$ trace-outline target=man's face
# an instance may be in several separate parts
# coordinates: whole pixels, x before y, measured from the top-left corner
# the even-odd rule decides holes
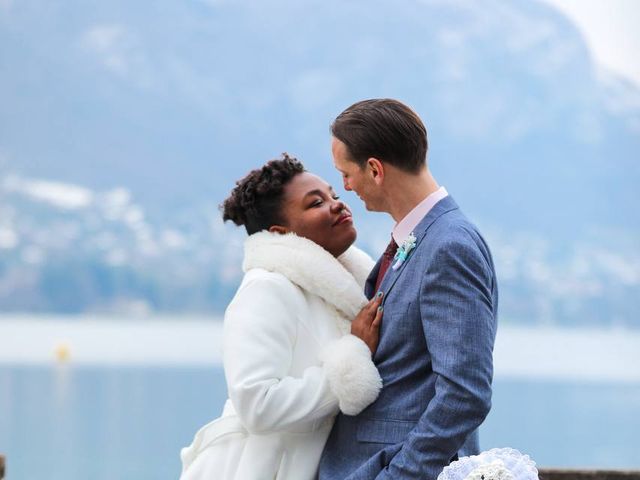
[[[350,160],[349,154],[346,145],[342,142],[334,137],[332,140],[332,152],[335,168],[341,173],[345,190],[350,191],[354,191],[365,204],[366,210],[375,211],[380,211],[380,203],[377,198],[380,194],[378,186],[374,181],[366,165],[363,169],[356,163]]]

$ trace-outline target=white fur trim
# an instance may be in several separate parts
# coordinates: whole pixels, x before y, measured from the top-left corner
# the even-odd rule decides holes
[[[375,264],[375,261],[365,252],[354,246],[352,246],[344,253],[338,257],[338,261],[353,275],[356,281],[363,290],[367,279]]]
[[[338,259],[314,242],[293,233],[283,234],[262,231],[249,236],[245,243],[245,255],[243,266],[245,272],[252,268],[260,268],[281,274],[303,289],[317,295],[341,312],[347,319],[352,320],[367,302],[363,292],[363,282],[359,283],[364,270],[372,268],[373,262],[365,253],[352,247]]]
[[[346,415],[356,415],[376,399],[382,387],[382,380],[371,358],[371,353],[368,346],[360,339],[354,335],[348,334],[328,344],[321,353],[320,357],[332,391],[339,400],[339,408]]]

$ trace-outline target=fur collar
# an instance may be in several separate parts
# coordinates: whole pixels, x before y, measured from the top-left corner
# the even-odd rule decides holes
[[[253,268],[260,268],[282,274],[299,287],[322,298],[326,302],[332,305],[348,319],[352,320],[367,302],[363,289],[367,276],[375,264],[367,254],[353,246],[337,258],[314,242],[293,233],[281,234],[262,231],[248,237],[245,242],[245,253],[243,268],[245,272]]]

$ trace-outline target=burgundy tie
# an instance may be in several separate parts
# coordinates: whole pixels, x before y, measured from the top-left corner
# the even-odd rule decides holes
[[[398,246],[392,236],[391,240],[384,253],[381,262],[380,267],[376,281],[375,292],[377,292],[382,281],[396,253]]]

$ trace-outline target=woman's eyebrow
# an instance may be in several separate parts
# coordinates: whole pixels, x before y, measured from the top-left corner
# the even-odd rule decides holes
[[[320,196],[324,193],[319,189],[314,189],[312,190],[307,192],[304,196],[304,198],[314,195],[320,195]]]
[[[309,196],[316,195],[321,196],[326,195],[327,192],[320,189],[314,189],[310,191],[309,191],[305,194],[303,198],[305,198]],[[328,186],[329,193],[335,193],[334,189],[330,186]]]

